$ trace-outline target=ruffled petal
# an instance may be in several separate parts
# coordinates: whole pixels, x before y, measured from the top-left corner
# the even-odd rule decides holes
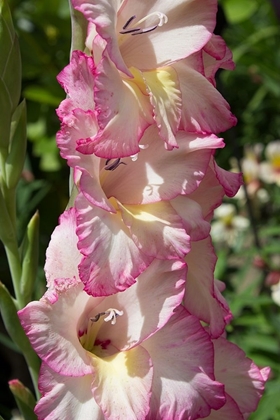
[[[259,369],[245,354],[241,349],[234,344],[221,337],[217,340],[214,340],[215,358],[215,378],[225,384],[225,390],[234,400],[243,414],[250,413],[256,410],[259,400],[264,392],[264,385],[268,377],[270,370],[270,368]]]
[[[125,165],[120,165],[117,169],[107,176],[102,185],[107,197],[115,196],[122,204],[147,204],[163,200],[169,200],[180,194],[189,194],[196,190],[203,178],[207,170],[210,157],[215,149],[224,146],[223,140],[211,135],[206,136],[197,134],[191,134],[181,131],[176,134],[176,141],[179,148],[167,152],[161,143],[155,124],[147,129],[141,141],[143,148],[139,154],[136,161],[127,158],[122,160]]]
[[[59,74],[57,78],[60,84],[69,97],[61,103],[57,111],[59,117],[62,121],[72,109],[79,108],[85,111],[93,110],[95,106],[94,101],[94,73],[95,67],[93,58],[86,55],[80,51],[73,51],[70,63]]]
[[[227,130],[237,123],[237,121],[230,111],[229,105],[222,96],[205,77],[195,70],[190,67],[187,60],[183,60],[174,64],[173,67],[177,72],[181,88],[183,105],[182,110],[181,126],[184,130],[192,132],[215,133],[219,133]]]
[[[47,365],[43,363],[40,370],[39,387],[42,396],[35,408],[35,413],[39,420],[75,420],[83,418],[89,420],[105,420],[101,410],[94,399],[91,391],[92,375],[88,375],[80,377],[67,377],[59,375],[50,369]]]
[[[209,331],[214,339],[223,334],[225,327],[233,317],[226,302],[220,298],[220,294],[214,285],[214,270],[217,259],[209,236],[207,239],[192,243],[191,251],[186,257],[186,261],[188,266],[188,270],[186,284],[186,290],[183,302],[188,311],[209,325]],[[203,264],[200,263],[203,257]]]
[[[60,374],[67,376],[83,376],[92,373],[92,369],[88,355],[79,342],[77,330],[78,321],[90,297],[83,290],[83,285],[80,281],[76,282],[66,281],[64,278],[59,285],[58,281],[54,287],[59,297],[55,302],[49,300],[47,292],[39,302],[34,301],[18,312],[21,323],[34,349],[39,356],[51,369]],[[96,299],[93,305],[100,303],[100,300]],[[69,324],[70,328],[66,328]]]
[[[97,158],[98,162],[98,173],[96,176],[92,176],[88,173],[84,171],[81,176],[79,183],[80,190],[84,196],[91,205],[96,206],[112,213],[116,213],[115,208],[109,200],[102,187],[100,181],[102,180],[102,176],[100,176],[99,168],[101,167],[100,159],[92,155],[92,160]],[[93,173],[94,166],[93,164],[91,172]]]
[[[92,362],[95,372],[92,385],[92,391],[95,399],[102,410],[106,419],[111,420],[123,419],[138,420],[144,420],[149,410],[149,405],[153,373],[152,362],[148,353],[143,347],[139,346],[126,352],[118,353],[112,356],[101,359],[95,356],[92,357]]]
[[[182,220],[184,228],[190,237],[192,241],[196,241],[204,239],[209,234],[210,230],[210,223],[204,220],[202,210],[199,204],[185,196],[179,196],[169,202],[170,203]]]
[[[209,166],[203,179],[198,188],[187,197],[199,204],[202,214],[203,218],[209,222],[212,218],[214,210],[221,204],[225,194],[225,192],[222,186],[219,182],[213,169]]]
[[[169,148],[178,147],[175,137],[176,133],[178,130],[181,114],[182,102],[180,87],[176,73],[171,66],[168,67],[161,68],[148,72],[144,72],[143,75],[148,90],[150,94],[150,99],[153,109],[154,119],[158,128],[160,137],[165,141]]]
[[[46,252],[46,260],[44,269],[46,274],[47,282],[47,287],[54,287],[55,280],[59,278],[70,278],[74,277],[79,280],[78,265],[80,262],[82,257],[77,248],[77,244],[78,238],[75,232],[76,224],[76,213],[74,208],[71,209],[67,210],[60,216],[59,223],[52,234],[50,242]]]
[[[151,405],[151,410],[148,417],[149,420],[159,419],[163,420],[178,419],[195,419],[209,415],[211,408],[218,409],[225,404],[224,386],[214,380],[213,369],[214,358],[212,345],[208,335],[201,326],[197,318],[189,314],[183,307],[179,307],[166,325],[154,335],[142,344],[148,351],[153,361],[154,371]]]
[[[225,394],[226,396],[226,402],[224,406],[218,410],[211,410],[211,411],[210,415],[203,419],[206,420],[244,420],[244,416],[243,416],[234,400],[227,394]]]
[[[235,65],[232,59],[232,53],[226,45],[225,41],[219,36],[213,34],[211,38],[208,43],[204,47],[202,53],[203,58],[204,72],[205,77],[216,87],[215,75],[218,69],[223,68],[223,69],[232,70],[234,69]]]
[[[243,183],[242,173],[235,173],[228,171],[225,170],[219,167],[214,160],[211,164],[212,167],[216,174],[217,178],[224,189],[226,194],[228,197],[232,197],[236,194],[240,187]]]
[[[80,277],[85,285],[85,290],[90,294],[94,296],[106,296],[124,290],[135,282],[135,278],[149,265],[151,259],[141,252],[137,247],[131,237],[128,229],[121,220],[119,212],[115,214],[106,211],[97,207],[92,207],[80,192],[75,203],[77,210],[77,234],[79,238],[78,245],[80,252],[85,256],[79,266]]]
[[[152,117],[152,109],[147,93],[141,91],[133,79],[122,79],[119,73],[107,57],[104,57],[98,66],[95,83],[95,97],[97,118],[100,129],[95,138],[90,142],[80,142],[78,149],[80,152],[89,154],[94,153],[98,156],[106,158],[115,158],[133,155],[140,151],[138,144],[146,128],[153,122]]]
[[[94,173],[96,177],[99,172],[99,159],[94,156],[83,155],[77,151],[77,145],[78,141],[90,139],[96,135],[98,126],[95,114],[91,111],[86,112],[80,109],[75,109],[68,114],[61,126],[61,128],[56,137],[58,147],[59,147],[62,158],[66,159],[69,166],[73,168],[77,167],[90,172],[93,176]]]
[[[107,46],[106,48],[111,59],[114,62],[118,69],[130,76],[130,73],[125,64],[119,49],[116,31],[117,21],[117,12],[122,3],[126,4],[126,1],[118,0],[112,2],[108,0],[72,0],[73,7],[83,13],[87,20],[95,25],[94,32],[96,30],[101,37],[106,41]]]
[[[137,246],[144,254],[154,258],[165,259],[172,259],[183,258],[190,250],[189,236],[185,231],[180,217],[176,213],[171,205],[167,202],[156,203],[138,206],[119,205],[123,221],[130,230],[132,238]]]
[[[184,292],[184,288],[186,273],[186,267],[184,263],[180,261],[166,261],[154,260],[148,268],[138,277],[137,282],[128,289],[123,292],[107,297],[95,310],[99,312],[105,311],[109,307],[115,308],[124,312],[122,316],[118,317],[116,325],[113,328],[105,322],[99,331],[98,336],[99,340],[106,341],[109,337],[114,346],[123,351],[135,346],[155,333],[166,324],[169,319],[173,314],[174,309],[181,304]]]

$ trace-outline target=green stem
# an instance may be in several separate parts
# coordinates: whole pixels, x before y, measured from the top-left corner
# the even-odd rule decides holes
[[[24,300],[22,295],[20,286],[22,271],[21,261],[18,246],[16,232],[16,212],[15,193],[15,189],[8,189],[4,181],[1,186],[1,187],[5,204],[5,210],[6,215],[7,223],[10,227],[10,232],[7,238],[3,241],[8,261],[12,279],[18,310],[24,306]]]
[[[9,334],[11,338],[21,351],[27,363],[37,397],[40,397],[38,389],[38,374],[40,366],[40,361],[37,355],[33,349],[28,338],[25,333],[19,319],[15,300],[11,296],[7,288],[0,281],[0,306],[2,318],[6,329]]]
[[[20,287],[20,283],[22,271],[19,252],[17,245],[14,241],[9,242],[11,243],[5,243],[4,245],[9,265],[13,284],[16,299],[17,303],[17,308],[20,309],[24,307],[25,306],[23,298]]]
[[[40,360],[35,352],[32,349],[32,353],[31,351],[26,354],[24,354],[24,357],[28,366],[29,371],[35,391],[36,399],[39,400],[41,396],[38,387],[38,382],[40,366]]]
[[[2,190],[6,205],[10,220],[11,220],[12,225],[14,228],[14,232],[16,232],[16,196],[14,187],[13,189],[7,187],[6,183],[3,182],[2,186]]]
[[[74,50],[79,50],[84,51],[85,47],[85,43],[87,27],[87,22],[82,13],[74,9],[72,5],[71,0],[69,0],[70,13],[71,17],[71,31],[72,35],[71,44],[70,58]]]

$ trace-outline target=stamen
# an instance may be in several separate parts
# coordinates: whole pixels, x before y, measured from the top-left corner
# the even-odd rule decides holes
[[[141,19],[133,25],[131,29],[127,29],[130,25],[133,20],[136,19],[136,15],[134,15],[130,18],[128,20],[122,28],[123,30],[118,33],[123,34],[128,34],[135,35],[144,34],[155,30],[158,26],[162,26],[167,23],[168,19],[166,15],[160,12],[152,12],[152,13],[148,15]],[[156,24],[147,28],[143,28],[139,27],[140,24],[144,22],[152,16],[156,16],[159,20],[160,21]]]
[[[130,29],[123,31],[118,32],[121,34],[127,34],[131,33],[134,34],[142,30],[140,29],[142,28],[137,28],[133,29]]]
[[[105,163],[104,169],[107,170],[113,171],[113,170],[117,169],[117,167],[121,164],[122,164],[126,165],[127,164],[123,162],[122,163],[120,158],[115,159],[111,164],[108,163],[112,160],[111,159],[107,159]]]
[[[107,315],[106,319],[105,317],[104,320],[106,322],[111,321],[111,324],[114,325],[116,324],[116,318],[123,315],[123,311],[118,310],[113,308],[109,308],[108,310],[99,313],[93,317],[90,318],[90,321],[95,322],[96,322],[101,318],[99,317]]]
[[[134,16],[131,16],[123,27],[123,30],[125,30],[136,17],[136,15],[132,15]]]
[[[155,26],[148,28],[144,29],[141,31],[134,33],[131,34],[133,35],[137,35],[147,33],[152,31],[156,29],[159,25],[155,25]]]

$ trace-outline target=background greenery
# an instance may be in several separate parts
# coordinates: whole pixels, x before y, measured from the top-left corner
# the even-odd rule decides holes
[[[60,127],[55,111],[65,94],[56,81],[56,76],[68,62],[70,47],[70,24],[68,0],[8,0],[21,46],[23,69],[22,91],[27,101],[28,119],[28,153],[25,167],[18,190],[18,205],[19,241],[28,221],[35,210],[39,209],[41,221],[40,234],[40,266],[33,299],[40,298],[44,290],[44,279],[43,270],[45,251],[52,232],[67,203],[68,193],[68,168],[59,155],[55,142],[55,134]],[[227,284],[226,296],[235,317],[228,329],[229,338],[236,343],[260,366],[271,366],[272,372],[265,395],[251,420],[276,420],[280,418],[280,308],[272,301],[269,288],[266,284],[267,275],[273,270],[280,270],[280,219],[280,190],[276,185],[268,185],[269,200],[257,212],[251,211],[246,202],[236,202],[236,208],[239,213],[250,219],[250,229],[238,237],[238,241],[230,246],[217,243],[219,258],[215,275]],[[218,77],[218,87],[230,104],[239,121],[238,126],[224,134],[227,147],[216,156],[221,167],[229,169],[231,156],[241,161],[245,145],[259,143],[267,144],[280,137],[280,10],[279,1],[257,0],[221,0],[216,33],[222,34],[233,53],[237,68],[232,72],[221,72]],[[5,419],[11,418],[11,410],[15,404],[7,386],[8,379],[18,378],[31,387],[29,377],[23,361],[15,346],[7,337],[3,325],[0,329],[0,356],[4,366],[1,372],[0,413]],[[9,272],[3,250],[0,244],[0,279],[11,288]]]

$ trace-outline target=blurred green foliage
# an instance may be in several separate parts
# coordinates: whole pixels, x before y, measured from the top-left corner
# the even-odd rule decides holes
[[[219,258],[216,270],[216,276],[227,284],[225,295],[230,305],[234,318],[227,330],[229,339],[239,345],[254,362],[260,366],[268,366],[272,368],[270,380],[267,384],[265,394],[256,412],[250,416],[250,420],[276,420],[280,418],[280,307],[273,302],[269,285],[267,281],[269,274],[273,271],[280,272],[280,189],[278,185],[261,183],[261,187],[267,191],[267,200],[262,203],[251,198],[249,205],[246,199],[230,201],[236,204],[237,213],[250,219],[250,227],[239,237],[234,246],[217,246]],[[237,68],[232,72],[225,71],[221,73],[218,86],[230,104],[233,112],[238,117],[238,125],[224,135],[227,146],[218,156],[219,165],[230,168],[230,162],[233,155],[239,163],[244,155],[244,146],[260,143],[266,145],[280,137],[280,2],[261,0],[221,0],[220,3],[223,7],[228,24],[222,34],[232,52]],[[265,158],[262,152],[261,159]]]
[[[19,37],[23,67],[22,93],[27,102],[27,118],[28,152],[24,170],[18,189],[19,241],[32,214],[39,208],[41,221],[40,236],[40,267],[34,297],[39,298],[44,290],[44,280],[43,267],[46,248],[58,218],[67,205],[69,172],[65,163],[60,157],[55,142],[55,134],[60,127],[55,110],[65,95],[56,80],[57,75],[69,61],[71,27],[67,0],[9,0],[15,27]],[[228,337],[242,348],[260,366],[272,366],[271,378],[257,412],[250,416],[250,420],[278,420],[280,416],[280,309],[271,299],[270,288],[265,286],[265,280],[270,270],[280,270],[277,257],[280,253],[280,189],[275,185],[267,186],[269,199],[252,218],[245,202],[236,202],[237,211],[250,218],[250,223],[254,230],[248,229],[233,246],[217,246],[219,258],[215,275],[227,284],[226,295],[235,318],[228,328]],[[225,15],[222,35],[233,52],[236,68],[233,72],[223,71],[219,74],[217,86],[230,104],[233,112],[238,118],[239,122],[237,126],[224,135],[227,147],[217,154],[219,165],[230,169],[230,158],[234,156],[240,162],[245,145],[259,143],[267,144],[280,137],[280,22],[270,0],[219,0]],[[0,402],[0,413],[7,419],[10,412],[4,405],[13,406],[12,396],[5,391]],[[0,248],[0,276],[9,287],[9,273],[4,254]],[[28,385],[27,374],[13,366],[6,374],[10,378],[12,374]],[[0,330],[0,340],[12,353],[17,351],[16,347]],[[1,354],[8,365],[15,356],[15,352],[11,358]],[[256,263],[257,257],[265,263],[260,268]]]

